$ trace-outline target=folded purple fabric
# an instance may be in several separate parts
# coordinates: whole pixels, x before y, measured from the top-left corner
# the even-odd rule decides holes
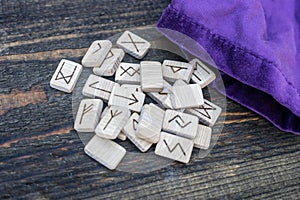
[[[218,68],[223,72],[222,76],[226,90],[226,95],[236,101],[258,113],[266,118],[279,128],[285,131],[300,134],[300,40],[299,36],[300,10],[300,1],[296,0],[221,0],[173,0],[171,4],[166,9],[157,25],[159,27],[175,30],[183,33],[191,37],[204,47],[214,60]]]

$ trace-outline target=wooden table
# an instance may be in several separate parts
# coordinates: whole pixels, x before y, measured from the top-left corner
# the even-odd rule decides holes
[[[102,39],[131,28],[154,25],[169,2],[165,0],[128,0],[118,0],[88,1],[70,0],[60,1],[48,0],[32,1],[2,0],[0,4],[0,111],[1,118],[0,125],[0,169],[0,198],[52,199],[71,198],[79,199],[86,198],[105,198],[120,199],[147,198],[151,199],[188,197],[199,198],[235,199],[246,198],[262,199],[289,198],[299,198],[300,170],[300,137],[280,131],[267,121],[256,114],[228,99],[225,126],[215,147],[208,156],[198,161],[193,161],[187,165],[175,162],[169,166],[146,174],[136,174],[119,171],[110,171],[95,162],[83,153],[83,145],[77,134],[73,129],[72,102],[72,95],[60,92],[49,87],[49,81],[59,61],[63,57],[79,62],[90,43],[96,39]]]

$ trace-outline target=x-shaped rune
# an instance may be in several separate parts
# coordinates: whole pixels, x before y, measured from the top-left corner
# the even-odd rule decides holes
[[[122,66],[119,67],[124,71],[119,75],[122,76],[125,74],[125,73],[132,77],[133,76],[137,73],[140,74],[139,69],[135,69],[132,67],[130,67],[126,69],[122,68],[124,67]],[[133,73],[131,73],[127,72],[131,69],[133,70]]]
[[[121,41],[121,43],[132,43],[134,46],[137,52],[139,52],[139,48],[138,50],[136,43],[137,44],[141,43],[139,44],[145,44],[145,42],[141,41],[134,41],[131,35],[128,33],[128,38],[129,36],[130,41]]]

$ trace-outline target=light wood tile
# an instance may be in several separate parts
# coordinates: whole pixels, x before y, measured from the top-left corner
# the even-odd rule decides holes
[[[141,152],[145,152],[151,147],[152,143],[147,141],[140,138],[136,136],[137,128],[138,124],[139,116],[137,113],[133,113],[127,122],[125,126],[124,126],[122,131],[124,132],[129,139]]]
[[[118,165],[126,154],[126,150],[123,147],[112,141],[107,139],[101,138],[96,135],[88,142],[84,149],[85,153],[98,162],[106,167],[111,170],[116,169]]]
[[[140,64],[128,63],[126,63],[122,62],[119,66],[116,72],[115,81],[121,84],[140,84],[141,80],[140,75]]]
[[[104,101],[108,101],[111,94],[112,90],[115,85],[119,85],[114,82],[104,78],[91,74],[85,84],[82,91],[83,95],[93,98],[96,97],[98,97],[104,100]]]
[[[95,130],[96,135],[103,138],[110,139],[116,139],[119,134],[124,126],[127,122],[127,121],[130,116],[130,112],[127,108],[115,106],[110,106],[103,117],[103,118],[100,119],[100,121]]]
[[[180,136],[190,139],[194,139],[197,133],[198,125],[198,119],[196,116],[173,110],[166,110],[165,112],[163,124],[163,130],[167,132],[173,133]]]
[[[188,84],[190,85],[182,86],[173,86],[171,90],[172,92],[170,95],[172,103],[173,108],[176,109],[191,108],[195,107],[199,107],[204,104],[203,96],[201,87],[197,84]]]
[[[122,132],[121,131],[117,137],[119,139],[123,141],[125,141],[127,138],[126,134]]]
[[[157,106],[151,103],[152,104],[147,104],[143,106],[142,111],[140,116],[136,135],[140,138],[145,140],[151,143],[157,143],[159,139],[160,134],[162,127],[163,120],[165,111],[160,108]]]
[[[57,68],[50,81],[50,85],[51,87],[59,90],[64,92],[71,93],[73,90],[75,86],[82,71],[82,66],[79,64],[72,61],[66,60],[67,59],[62,59],[59,64]]]
[[[135,92],[137,91],[132,92],[132,89],[130,89],[116,85],[113,89],[109,100],[108,105],[113,105],[118,106],[125,107],[131,110],[136,112],[140,112],[143,106],[145,98],[145,94],[141,92]]]
[[[142,61],[140,64],[141,78],[141,82],[142,90],[145,92],[160,92],[162,91],[164,86],[163,83],[163,79],[162,72],[161,63],[156,61]]]
[[[191,81],[198,84],[203,88],[207,86],[209,84],[214,80],[215,80],[216,76],[214,72],[207,67],[203,62],[198,59],[194,59],[189,63],[191,64],[195,67],[195,71],[194,71],[192,76]]]
[[[194,70],[193,66],[189,63],[182,62],[170,60],[164,60],[162,67],[163,75],[164,79],[170,82],[174,82],[177,80],[182,80],[186,82],[187,83],[189,83],[190,80],[193,72]]]
[[[151,45],[149,42],[137,35],[129,31],[125,31],[120,37],[117,41],[116,43],[119,47],[123,48],[125,52],[129,54],[138,59],[142,59],[146,54],[148,52]]]
[[[128,89],[132,91],[133,92],[142,92],[141,85],[129,84],[123,84],[120,86]]]
[[[82,65],[85,67],[100,67],[105,58],[112,46],[112,43],[108,40],[97,40],[92,43],[88,49],[82,60]]]
[[[212,128],[207,126],[202,125],[198,125],[198,130],[196,136],[194,140],[194,147],[202,149],[208,149],[210,145],[212,130]]]
[[[123,49],[115,48],[111,48],[109,51],[100,67],[97,67],[93,68],[93,72],[97,75],[102,76],[113,76],[121,62],[125,55],[125,51],[124,53]]]
[[[204,104],[198,108],[186,109],[185,112],[197,116],[199,120],[200,121],[204,124],[209,126],[213,126],[217,120],[222,110],[220,107],[205,99],[204,100]]]
[[[103,107],[103,103],[102,100],[98,99],[83,99],[80,104],[79,107],[75,120],[74,125],[74,129],[79,132],[94,132],[95,128],[97,125],[99,121],[101,113]]]
[[[156,146],[155,150],[155,154],[164,157],[172,159],[180,162],[187,163],[189,162],[192,153],[193,147],[193,140],[188,139],[178,136],[170,134],[165,132],[161,132],[160,139]]]

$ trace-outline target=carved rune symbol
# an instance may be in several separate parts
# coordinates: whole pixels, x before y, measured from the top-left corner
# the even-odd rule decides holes
[[[113,52],[110,50],[109,51],[105,59],[105,60],[110,58],[114,56]]]
[[[162,91],[157,93],[160,95],[168,95],[168,92],[164,92]]]
[[[210,74],[210,72],[204,67],[200,64],[201,63],[196,62],[196,67],[200,67],[201,68],[208,74]]]
[[[104,131],[111,122],[114,117],[116,117],[122,113],[121,110],[119,113],[117,109],[116,111],[111,110],[110,113],[110,118],[107,123],[103,129]]]
[[[207,118],[210,119],[211,119],[211,117],[209,113],[208,114],[208,110],[215,110],[217,109],[208,103],[206,101],[205,104],[201,106],[200,107],[200,108],[195,109],[195,111]],[[205,113],[201,112],[203,109]],[[208,107],[205,107],[206,104]]]
[[[115,96],[126,99],[132,101],[127,104],[130,105],[131,105],[139,102],[135,95],[132,93],[131,95],[133,98],[128,97],[120,95],[115,94],[114,96]]]
[[[193,75],[200,81],[202,81],[200,77],[194,72]]]
[[[169,65],[165,65],[168,67],[170,67],[173,73],[176,73],[183,69],[189,69],[187,67],[177,66]]]
[[[97,81],[93,83],[88,86],[94,89],[109,93],[111,93],[111,91],[109,91],[99,87],[100,86],[95,86],[100,82],[98,81]]]
[[[137,126],[138,122],[136,119],[133,119],[133,128],[136,132],[137,128],[136,130],[136,124]]]
[[[69,84],[76,70],[77,66],[75,66],[71,75],[65,76],[62,72],[63,67],[65,63],[66,62],[64,62],[61,67],[57,75],[56,76],[55,80],[59,80],[63,79],[67,84]]]
[[[100,43],[97,43],[97,44],[99,48],[93,52],[93,54],[97,53],[102,47],[101,47]]]
[[[173,118],[168,121],[170,123],[175,120],[175,121],[181,128],[185,128],[187,126],[191,123],[193,122],[190,121],[186,123],[185,122],[180,115],[177,115],[173,117]],[[178,118],[180,121],[180,122],[177,120]]]
[[[82,122],[83,116],[87,113],[92,110],[94,105],[92,104],[88,106],[85,104],[84,105],[83,110],[81,116],[79,124],[83,123]]]
[[[126,69],[122,68],[124,67],[122,66],[119,67],[124,71],[119,75],[122,76],[125,74],[125,73],[132,77],[133,76],[137,73],[137,74],[141,74],[140,73],[139,69],[135,69],[132,67],[130,67]],[[134,71],[131,73],[128,72],[130,69]]]
[[[177,143],[176,144],[172,149],[170,148],[165,139],[163,140],[165,144],[166,145],[169,152],[172,153],[177,147],[178,145],[181,150],[184,156],[186,155],[186,154],[181,145],[179,142]]]
[[[137,48],[137,44],[141,43],[139,44],[145,44],[145,42],[141,41],[134,41],[131,35],[128,33],[128,38],[129,36],[130,41],[123,41],[120,43],[132,43],[134,46],[137,52],[139,52],[139,49]]]

